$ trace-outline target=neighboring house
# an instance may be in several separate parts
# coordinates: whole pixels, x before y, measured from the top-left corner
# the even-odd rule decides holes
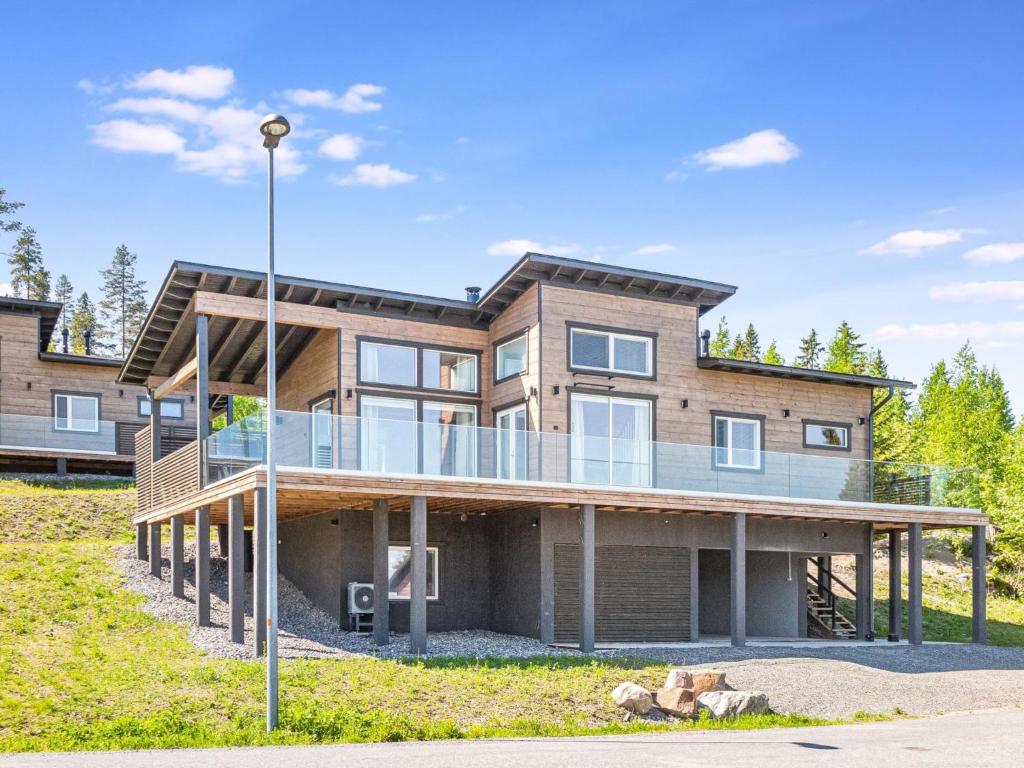
[[[55,328],[62,304],[0,296],[0,471],[90,472],[131,475],[133,466],[135,433],[149,423],[150,403],[146,388],[118,383],[118,374],[124,360],[91,354],[72,354],[67,351],[66,341]],[[165,399],[160,407],[164,411],[168,447],[195,439],[195,402],[188,394],[179,393]],[[57,351],[48,351],[54,339]]]
[[[883,533],[898,553],[903,531],[909,532],[909,640],[921,640],[921,529],[965,526],[983,538],[987,520],[978,510],[955,508],[962,470],[871,462],[873,391],[913,387],[908,382],[711,358],[699,331],[699,317],[735,293],[732,285],[528,253],[485,293],[472,287],[463,301],[280,276],[276,278],[277,372],[276,457],[280,571],[343,625],[369,618],[361,611],[371,583],[377,598],[372,621],[377,642],[386,642],[388,630],[411,631],[413,649],[425,648],[427,630],[482,628],[537,637],[548,643],[676,642],[716,636],[796,638],[809,636],[870,638],[872,541]],[[228,394],[262,395],[266,386],[265,274],[179,262],[173,265],[119,377],[123,385],[179,387],[195,378],[200,406]],[[264,417],[256,415],[152,463],[148,430],[139,434],[137,543],[158,576],[161,525],[171,522],[173,590],[182,595],[183,525],[195,523],[200,543],[208,540],[210,522],[230,525],[229,570],[242,569],[243,526],[256,524],[256,572],[263,561],[259,520],[266,504]],[[828,557],[855,554],[859,572],[854,586],[832,578]],[[197,621],[208,623],[208,557],[198,560]],[[233,638],[241,642],[241,578],[231,592]],[[856,597],[853,624],[834,614],[836,595]],[[984,559],[975,612],[984,618]],[[891,560],[893,578],[900,578],[898,557]],[[257,628],[264,627],[257,594]]]

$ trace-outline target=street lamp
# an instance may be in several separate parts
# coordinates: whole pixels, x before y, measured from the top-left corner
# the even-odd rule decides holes
[[[290,132],[290,125],[284,116],[272,114],[265,117],[259,128],[264,138],[263,145],[268,151],[268,259],[267,282],[267,369],[266,470],[267,479],[266,500],[266,609],[267,622],[266,643],[266,680],[267,712],[266,725],[269,733],[278,726],[278,705],[277,548],[276,470],[274,450],[273,428],[276,420],[276,358],[275,305],[276,295],[274,237],[274,151],[281,139]]]

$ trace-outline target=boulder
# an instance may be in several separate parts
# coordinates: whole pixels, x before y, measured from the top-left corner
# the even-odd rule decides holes
[[[648,690],[634,683],[626,682],[616,687],[611,695],[616,705],[632,714],[645,715],[650,712],[654,705],[653,698]]]
[[[706,671],[700,671],[692,673],[692,690],[696,699],[700,694],[711,691],[720,691],[727,690],[725,679],[725,673],[720,671],[710,670]]]
[[[696,711],[696,705],[693,692],[690,688],[675,687],[671,688],[664,688],[654,692],[655,703],[658,708],[675,717],[689,717],[694,715]]]
[[[691,674],[683,669],[675,668],[669,670],[663,687],[664,689],[685,688],[693,688],[693,679]]]
[[[701,694],[697,697],[697,711],[708,711],[714,718],[721,718],[749,714],[761,714],[769,711],[769,703],[767,694],[761,692],[739,691],[709,691]]]

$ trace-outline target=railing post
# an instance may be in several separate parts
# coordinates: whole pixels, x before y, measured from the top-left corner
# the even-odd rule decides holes
[[[196,431],[199,450],[198,459],[199,487],[203,487],[207,484],[206,469],[206,455],[207,439],[210,433],[209,404],[209,356],[208,333],[208,319],[206,315],[196,315]]]

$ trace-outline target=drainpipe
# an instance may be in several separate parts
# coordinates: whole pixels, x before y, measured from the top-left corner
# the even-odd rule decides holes
[[[873,404],[868,417],[868,437],[869,459],[872,463],[869,466],[868,484],[869,496],[869,500],[874,500],[874,443],[874,418],[876,413],[891,400],[894,395],[895,387],[890,385],[886,396],[878,404]]]

